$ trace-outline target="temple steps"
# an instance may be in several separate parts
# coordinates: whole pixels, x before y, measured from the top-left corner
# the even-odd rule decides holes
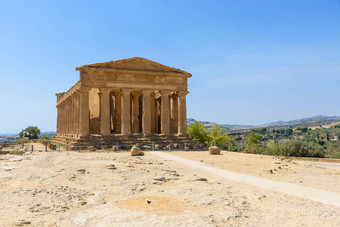
[[[187,136],[183,136],[171,135],[167,136],[156,134],[144,137],[143,135],[139,134],[132,135],[128,136],[122,135],[112,135],[104,136],[97,134],[92,134],[85,137],[73,137],[61,136],[55,135],[52,139],[52,143],[63,145],[61,146],[66,146],[70,149],[82,150],[86,150],[90,147],[93,146],[99,149],[109,149],[113,146],[118,145],[120,149],[125,150],[129,149],[133,146],[136,145],[143,149],[152,149],[152,145],[156,150],[168,150],[170,144],[172,150],[184,150],[182,149],[191,150],[198,150],[203,146],[201,146]]]

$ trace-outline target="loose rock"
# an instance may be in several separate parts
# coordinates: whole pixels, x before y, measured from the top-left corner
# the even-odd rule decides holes
[[[112,147],[112,151],[118,151],[118,145],[116,145]]]
[[[221,150],[216,146],[213,146],[209,147],[209,153],[213,155],[217,155],[220,154]]]
[[[96,151],[96,148],[93,146],[91,146],[87,149],[90,151]]]
[[[117,169],[117,166],[116,168],[114,164],[109,164],[111,165],[107,165],[106,168],[109,169]]]
[[[145,153],[141,151],[140,148],[139,148],[135,146],[134,145],[131,149],[131,156],[143,156],[144,154]]]

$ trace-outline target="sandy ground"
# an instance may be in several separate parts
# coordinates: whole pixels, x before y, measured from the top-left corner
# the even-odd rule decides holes
[[[147,152],[144,157],[130,157],[129,153],[101,152],[34,152],[23,156],[0,155],[0,226],[270,226],[340,226],[339,208],[277,192],[270,191],[233,181],[221,180],[216,176],[206,176],[174,161],[168,161]],[[204,152],[171,152],[172,155],[184,156],[188,159],[197,159],[223,168],[223,161],[237,162],[227,168],[236,172],[245,173],[268,178],[277,177],[277,180],[285,181],[290,178],[284,174],[290,174],[292,183],[307,185],[338,193],[339,175],[339,168],[332,166],[319,166],[311,164],[287,162],[279,160],[283,164],[273,164],[279,161],[271,157],[224,153],[218,156],[211,156]],[[300,178],[293,172],[303,171],[302,183],[299,182]],[[272,174],[267,171],[275,167],[283,172],[276,171]],[[151,200],[150,205],[145,201]],[[282,166],[280,170],[277,166]]]
[[[340,163],[332,163],[314,162],[290,160],[283,157],[269,156],[250,154],[222,151],[221,155],[211,155],[207,152],[172,152],[171,154],[179,156],[188,159],[201,162],[239,173],[243,173],[251,175],[284,182],[330,191],[340,193]]]

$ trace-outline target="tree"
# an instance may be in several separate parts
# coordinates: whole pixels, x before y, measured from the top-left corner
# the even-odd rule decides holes
[[[308,127],[298,127],[297,130],[299,130],[303,133],[306,133],[308,131]]]
[[[286,136],[290,136],[293,132],[293,129],[289,128],[285,129],[285,134]]]
[[[38,127],[34,126],[30,126],[20,132],[19,135],[20,137],[27,136],[30,138],[28,139],[37,139],[39,134],[40,134],[40,129]],[[24,134],[25,131],[25,136]]]
[[[232,141],[227,133],[222,132],[222,127],[218,126],[214,126],[208,134],[208,145],[215,145],[222,149],[227,149],[229,144],[231,147],[232,145]]]
[[[205,144],[208,140],[208,133],[206,129],[205,130],[204,125],[197,122],[192,123],[194,124],[189,125],[189,126],[187,130],[188,136],[192,139],[202,144]]]
[[[251,130],[253,131],[260,134],[264,135],[267,131],[267,128],[259,128]]]
[[[252,131],[246,136],[245,143],[245,147],[250,147],[251,145],[255,145],[260,144],[262,140],[262,136],[259,134],[253,131]]]

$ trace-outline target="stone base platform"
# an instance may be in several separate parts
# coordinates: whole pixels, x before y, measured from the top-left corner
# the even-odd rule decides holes
[[[68,146],[68,149],[75,150],[86,150],[93,145],[97,149],[109,149],[118,144],[119,149],[126,150],[130,149],[132,146],[136,145],[142,149],[149,150],[155,149],[156,150],[169,150],[169,145],[171,150],[199,150],[203,148],[203,146],[194,141],[187,136],[183,136],[171,135],[167,136],[155,134],[145,137],[139,134],[127,136],[123,135],[112,135],[104,136],[96,134],[92,134],[85,137],[62,135],[57,134],[52,138],[52,142],[64,146]]]

